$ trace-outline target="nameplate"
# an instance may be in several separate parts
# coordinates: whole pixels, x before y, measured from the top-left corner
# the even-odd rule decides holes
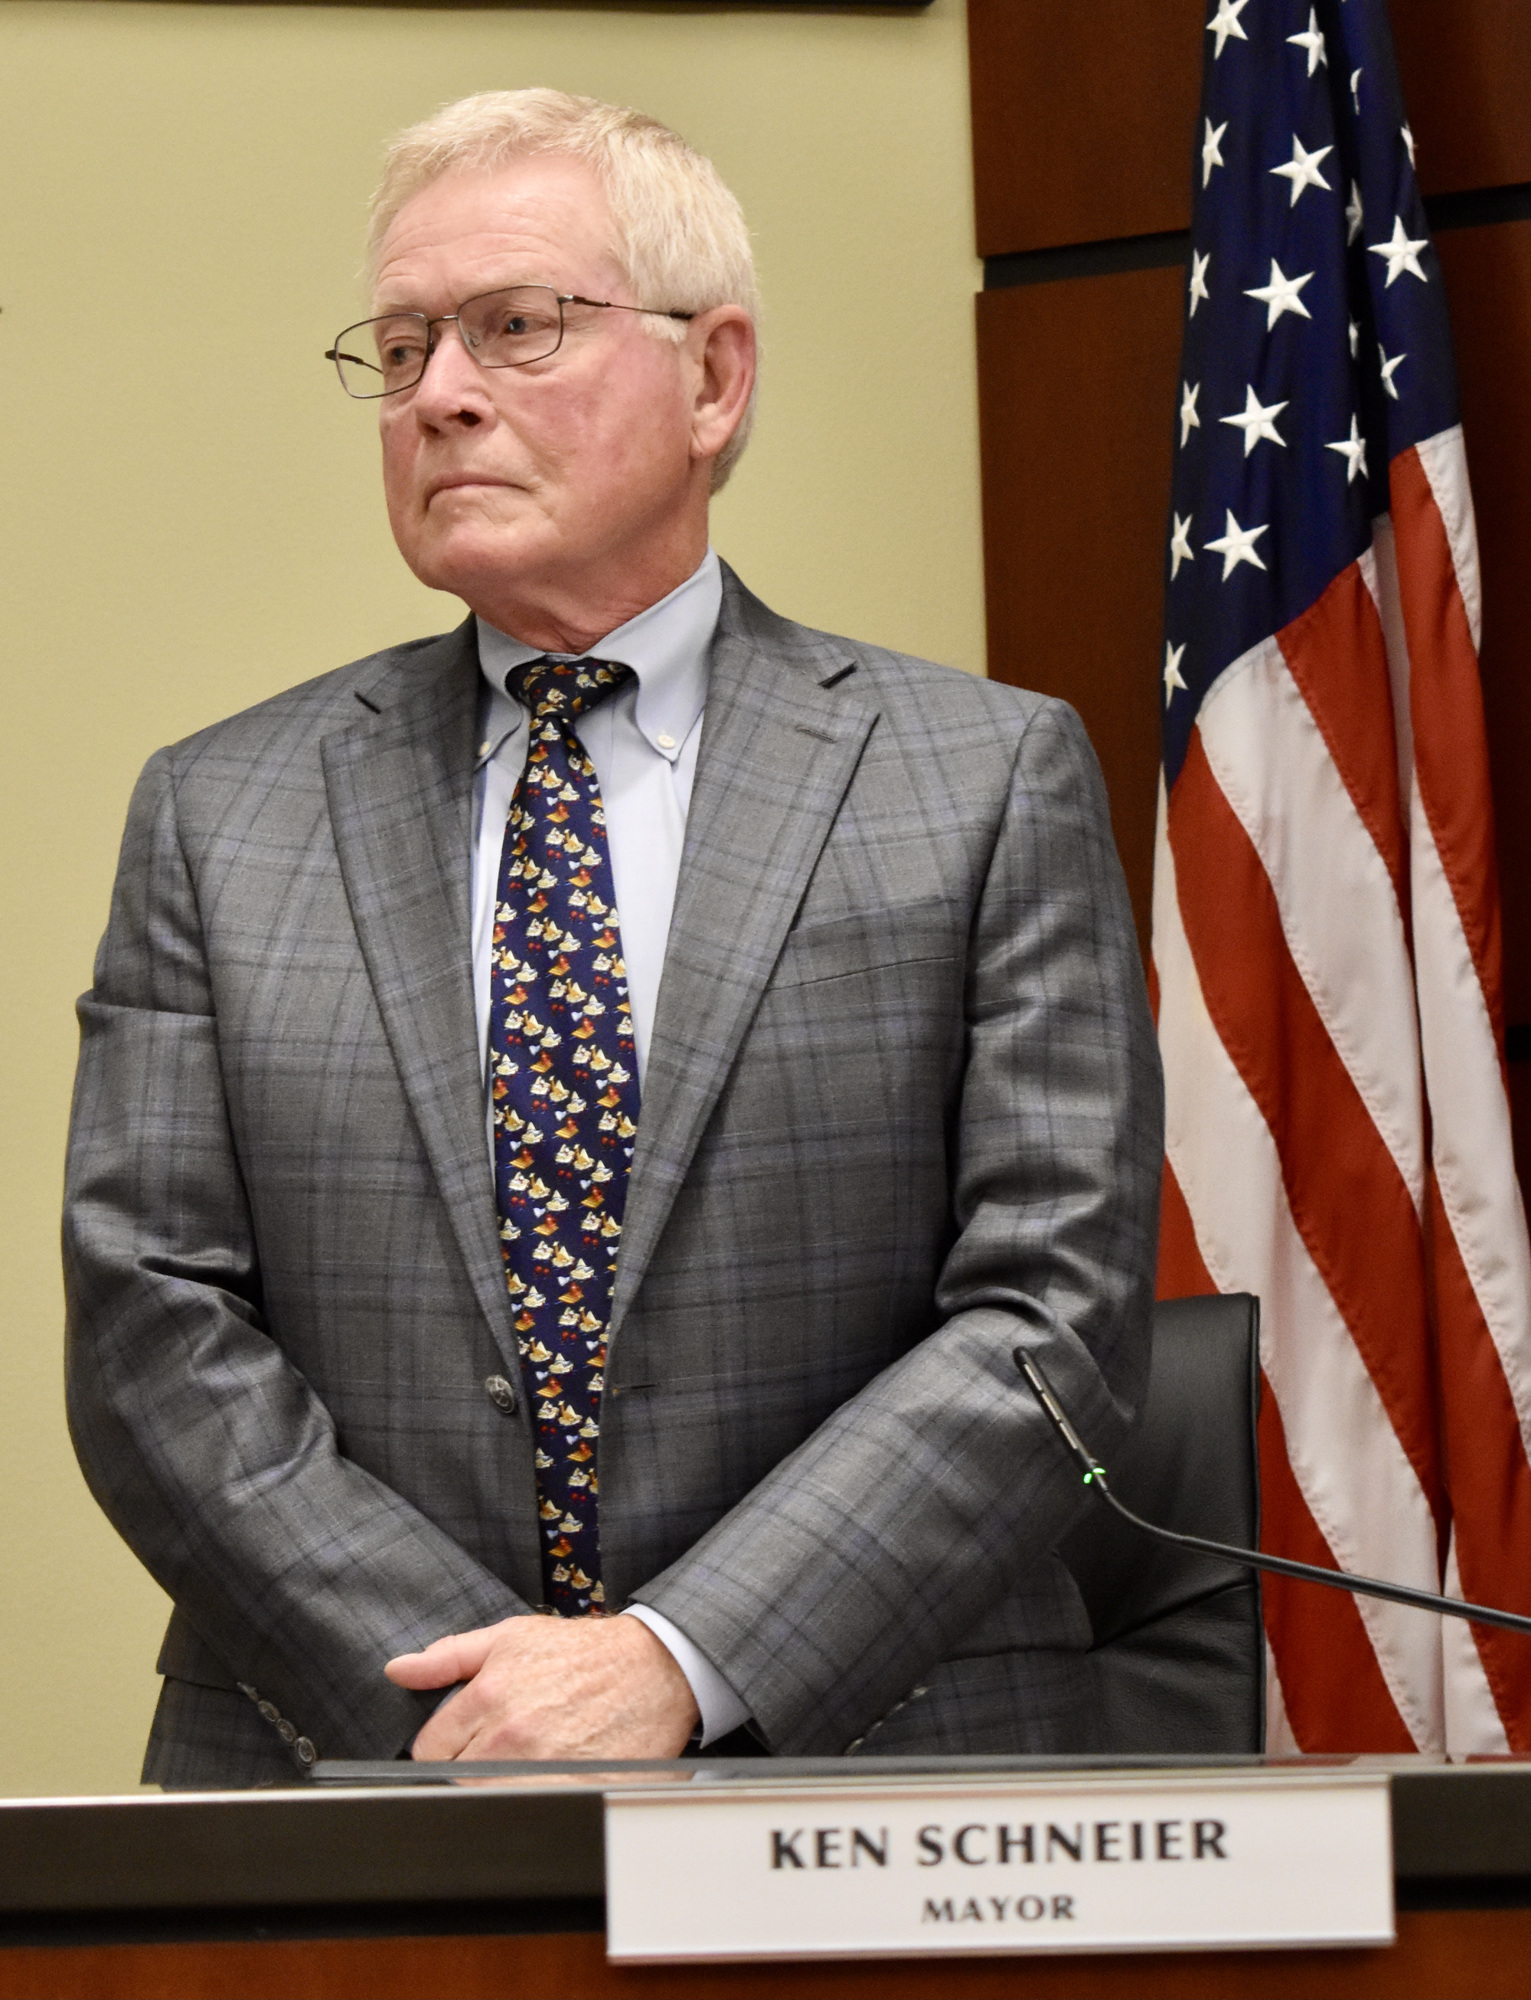
[[[1273,1771],[1256,1773],[1122,1774],[819,1783],[723,1782],[608,1794],[605,1810],[608,1955],[617,1960],[657,1960],[1190,1949],[1381,1944],[1394,1939],[1390,1802],[1384,1773]]]

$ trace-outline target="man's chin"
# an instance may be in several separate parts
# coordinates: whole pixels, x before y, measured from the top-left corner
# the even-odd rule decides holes
[[[488,528],[482,524],[443,536],[428,536],[409,559],[416,576],[429,587],[457,594],[472,603],[487,591],[491,594],[524,577],[529,580],[542,572],[552,551],[529,524]]]

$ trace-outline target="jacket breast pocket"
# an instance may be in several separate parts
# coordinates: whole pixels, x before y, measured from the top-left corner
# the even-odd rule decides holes
[[[789,932],[770,982],[771,990],[847,979],[884,969],[949,964],[957,957],[956,914],[950,904],[933,900],[909,905],[887,907],[801,922]]]

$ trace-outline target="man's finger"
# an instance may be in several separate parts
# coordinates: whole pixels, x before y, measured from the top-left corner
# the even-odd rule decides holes
[[[417,1761],[446,1761],[458,1758],[478,1727],[461,1705],[465,1689],[446,1699],[414,1739],[410,1752],[411,1758]]]
[[[384,1670],[388,1678],[399,1686],[416,1690],[430,1690],[470,1679],[483,1667],[500,1628],[490,1627],[466,1633],[447,1635],[421,1651],[402,1655],[386,1663]]]

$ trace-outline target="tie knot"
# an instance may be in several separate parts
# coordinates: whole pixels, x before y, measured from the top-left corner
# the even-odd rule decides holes
[[[599,703],[632,675],[632,669],[624,664],[587,658],[565,661],[544,656],[512,669],[506,680],[510,693],[529,711],[534,723],[550,719],[569,722]]]

